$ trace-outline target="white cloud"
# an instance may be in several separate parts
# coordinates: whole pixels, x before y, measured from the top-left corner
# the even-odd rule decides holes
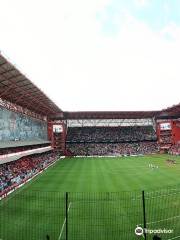
[[[175,24],[176,23],[170,22],[168,25],[163,28],[161,32],[164,37],[174,40],[177,42],[178,41],[180,41],[180,27]]]
[[[99,0],[88,1],[82,0],[72,1],[68,0],[40,1],[16,1],[8,1],[4,2],[0,0],[2,11],[0,18],[1,35],[0,42],[1,49],[18,65],[23,72],[27,73],[30,79],[39,86],[64,110],[136,110],[161,109],[179,102],[179,85],[180,71],[179,67],[180,57],[180,48],[178,40],[179,26],[175,26],[162,31],[161,33],[155,33],[146,25],[126,13],[124,18],[116,18],[116,25],[119,26],[119,32],[116,36],[110,37],[105,36],[101,31],[101,22],[97,21],[96,13],[103,10],[109,1]],[[173,42],[165,39],[164,32],[170,31],[173,36]]]

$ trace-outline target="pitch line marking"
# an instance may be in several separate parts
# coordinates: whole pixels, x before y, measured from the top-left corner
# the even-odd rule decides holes
[[[60,240],[61,239],[64,228],[66,221],[66,216],[65,218],[61,229],[60,236],[59,234],[58,240]],[[68,213],[69,211],[71,206],[71,202],[70,201],[68,208]]]
[[[170,218],[159,220],[160,221],[149,222],[146,224],[151,224],[158,223],[163,221],[167,221],[172,219],[179,218],[180,216],[179,214],[179,216],[175,216]]]
[[[169,239],[167,240],[173,240],[179,238],[180,238],[180,235]]]
[[[178,218],[180,217],[180,215],[172,217],[169,218],[156,221],[152,222],[148,222],[147,224],[152,224],[161,222],[166,221],[173,219]],[[142,225],[144,224],[140,224],[138,225]],[[180,237],[180,236],[179,235],[179,237]]]

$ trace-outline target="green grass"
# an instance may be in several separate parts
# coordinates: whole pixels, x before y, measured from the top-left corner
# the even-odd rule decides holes
[[[65,226],[62,228],[65,218],[65,192],[69,192],[68,197],[68,226],[69,240],[113,240],[120,239],[125,240],[138,239],[133,232],[137,224],[142,225],[143,221],[142,194],[141,190],[145,190],[147,227],[153,229],[161,228],[174,229],[173,234],[160,235],[165,239],[171,239],[180,235],[180,157],[171,157],[167,155],[154,155],[152,156],[136,157],[92,158],[72,158],[61,160],[42,174],[0,202],[0,239],[5,240],[46,240],[46,234],[50,234],[50,240],[60,240],[65,239]],[[177,160],[177,164],[173,165],[169,165],[165,162],[167,158],[172,158]],[[153,170],[148,167],[149,163],[160,167]],[[148,239],[152,239],[152,235],[148,235]],[[61,238],[59,236],[62,229]]]

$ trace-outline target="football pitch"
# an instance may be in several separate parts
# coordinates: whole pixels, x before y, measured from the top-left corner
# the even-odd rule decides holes
[[[152,230],[161,229],[169,230],[169,233],[159,233],[163,240],[167,240],[180,239],[180,157],[165,155],[152,155],[150,156],[126,157],[101,157],[67,158],[59,160],[52,166],[41,174],[25,185],[11,194],[5,199],[0,201],[0,240],[46,240],[48,235],[50,240],[63,240],[67,239],[72,240],[123,240],[144,239],[143,236],[137,237],[134,231],[137,226],[143,227],[144,221],[142,194],[144,189],[145,197],[146,228]],[[166,159],[174,159],[176,163],[168,163]],[[153,234],[147,233],[147,239],[152,239]]]

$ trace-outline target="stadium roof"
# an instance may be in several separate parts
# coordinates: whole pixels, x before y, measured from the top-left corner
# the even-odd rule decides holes
[[[13,65],[0,53],[0,98],[14,104],[18,105],[31,111],[39,114],[43,116],[47,116],[51,119],[113,119],[133,119],[150,118],[154,117],[159,118],[170,118],[168,117],[180,118],[180,104],[171,107],[160,111],[90,111],[68,112],[64,112],[50,99],[37,87],[24,75]]]
[[[61,113],[61,109],[51,100],[23,74],[5,58],[0,54],[0,98],[4,100],[6,100],[14,104],[20,105],[20,106],[28,109],[36,113],[46,116],[57,113]]]
[[[161,112],[158,116],[159,117],[165,118],[170,117],[180,118],[180,103],[178,104],[163,110]]]
[[[156,111],[89,111],[69,112],[63,112],[63,118],[62,115],[57,114],[50,117],[52,119],[140,119],[153,118],[153,117],[161,119],[173,118],[179,118],[180,116],[180,104],[179,104],[170,108],[164,109],[166,110]]]
[[[156,111],[104,111],[100,112],[102,111],[94,112],[96,111],[85,112],[79,111],[81,112],[64,112],[64,118],[67,119],[136,119],[147,118],[151,118],[158,114],[160,112]],[[55,116],[58,117],[58,116],[59,115]]]

